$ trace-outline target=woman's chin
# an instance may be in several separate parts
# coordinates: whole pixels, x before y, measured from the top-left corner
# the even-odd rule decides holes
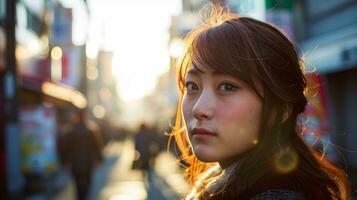
[[[213,153],[210,153],[206,151],[205,151],[202,149],[198,149],[194,151],[195,156],[199,159],[198,160],[202,161],[203,162],[217,162],[217,159],[211,154]]]

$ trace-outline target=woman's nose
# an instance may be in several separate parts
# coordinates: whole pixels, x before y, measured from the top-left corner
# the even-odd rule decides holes
[[[192,111],[195,118],[199,120],[210,119],[212,118],[214,109],[214,97],[209,93],[211,92],[202,92],[195,104]]]

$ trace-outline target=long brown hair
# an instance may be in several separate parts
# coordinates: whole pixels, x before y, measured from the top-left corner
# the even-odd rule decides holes
[[[298,122],[298,115],[304,111],[307,102],[304,92],[306,88],[306,82],[303,72],[303,62],[298,57],[296,47],[282,32],[273,26],[255,19],[235,15],[224,11],[222,7],[215,6],[209,17],[199,26],[185,36],[185,40],[187,49],[177,64],[178,83],[180,91],[180,96],[176,121],[172,133],[181,152],[181,159],[187,163],[186,175],[192,184],[196,181],[199,176],[213,164],[199,161],[191,151],[181,114],[182,98],[184,94],[184,81],[186,72],[194,60],[217,71],[229,74],[247,83],[257,93],[263,104],[262,121],[258,143],[255,147],[242,155],[238,155],[239,163],[239,168],[232,178],[224,193],[225,197],[234,197],[247,190],[263,177],[273,171],[282,174],[294,171],[299,181],[309,180],[311,184],[323,189],[319,191],[332,199],[348,199],[350,190],[346,175],[343,171],[323,158],[318,152],[307,146],[301,137],[302,130]],[[301,185],[308,198],[315,198],[318,194]]]

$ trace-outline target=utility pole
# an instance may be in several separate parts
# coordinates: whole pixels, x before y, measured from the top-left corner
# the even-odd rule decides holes
[[[8,199],[13,199],[22,194],[23,180],[20,168],[20,136],[18,122],[18,94],[15,51],[16,45],[15,31],[16,21],[16,6],[17,0],[5,0],[6,13],[4,23],[6,40],[5,57],[5,69],[0,73],[1,87],[1,91],[0,100],[2,108],[0,110],[1,119],[3,119],[3,123],[1,133],[1,140],[4,144],[5,147],[4,152],[3,165],[6,176],[5,186]]]

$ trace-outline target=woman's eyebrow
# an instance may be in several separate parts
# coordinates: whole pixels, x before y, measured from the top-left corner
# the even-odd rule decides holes
[[[195,75],[203,74],[207,73],[196,66],[197,65],[192,64],[192,66],[187,73],[191,75]],[[226,75],[226,73],[216,70],[211,71],[208,73],[211,73],[213,75]]]
[[[202,74],[206,73],[194,65],[192,65],[192,66],[187,73],[188,74],[192,75],[196,75],[196,76],[200,74]]]

